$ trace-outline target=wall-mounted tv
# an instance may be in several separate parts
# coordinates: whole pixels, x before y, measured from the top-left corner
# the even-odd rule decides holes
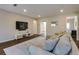
[[[16,29],[19,30],[19,31],[28,29],[28,22],[16,21]]]

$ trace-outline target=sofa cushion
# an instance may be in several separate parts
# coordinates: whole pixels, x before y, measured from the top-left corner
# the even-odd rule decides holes
[[[25,44],[23,45],[19,45],[16,47],[25,53],[25,55],[29,55],[29,48],[31,44]]]
[[[71,50],[72,50],[71,43],[69,39],[70,38],[65,35],[64,34],[61,38],[60,36],[60,39],[54,50],[51,52],[57,55],[65,55],[70,54]]]
[[[52,40],[50,39],[46,40],[46,41],[43,46],[43,49],[47,51],[51,51],[55,46],[56,45],[59,38],[57,38],[53,39]]]
[[[31,44],[26,44],[20,43],[22,44],[18,44],[4,49],[5,54],[10,55],[29,55],[29,53],[28,49],[30,45]]]
[[[53,55],[53,53],[51,53],[40,48],[35,46],[30,46],[29,49],[29,51],[31,55]]]
[[[10,47],[4,49],[5,54],[10,55],[25,55],[26,53],[18,48],[16,47],[18,46],[14,46]]]

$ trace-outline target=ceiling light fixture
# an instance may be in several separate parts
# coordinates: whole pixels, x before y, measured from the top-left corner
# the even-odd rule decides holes
[[[25,9],[22,11],[27,12],[27,10]]]
[[[61,14],[64,10],[62,9],[60,10]]]

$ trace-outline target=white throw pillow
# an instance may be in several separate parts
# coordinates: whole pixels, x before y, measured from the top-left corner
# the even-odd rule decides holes
[[[53,49],[57,43],[57,42],[59,39],[60,38],[56,38],[54,39],[50,39],[46,40],[45,44],[43,45],[43,49],[47,51],[49,51],[53,50]]]
[[[71,47],[71,43],[69,39],[70,38],[65,35],[63,35],[60,39],[57,45],[53,51],[52,53],[56,54],[57,55],[66,55],[70,53],[72,49]]]

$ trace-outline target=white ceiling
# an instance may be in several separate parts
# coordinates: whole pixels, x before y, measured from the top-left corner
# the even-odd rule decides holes
[[[47,17],[51,16],[49,17],[54,16],[60,14],[62,14],[62,13],[60,13],[60,9],[63,9],[64,10],[63,14],[66,14],[71,13],[78,12],[79,10],[79,5],[77,4],[74,5],[70,4],[69,5],[67,4],[62,5],[64,4],[19,4],[15,7],[11,4],[1,4],[0,7],[0,9],[4,9],[4,10],[16,13],[29,16],[34,17],[39,17],[36,15],[40,15],[42,17]],[[23,9],[27,9],[27,12],[23,12]]]

